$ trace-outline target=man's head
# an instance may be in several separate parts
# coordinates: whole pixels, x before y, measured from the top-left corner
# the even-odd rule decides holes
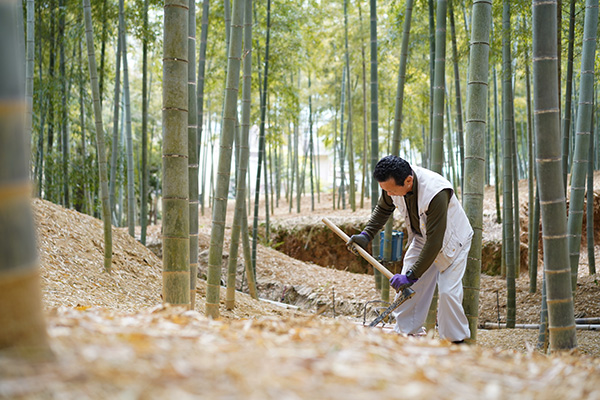
[[[412,190],[413,180],[412,169],[407,161],[398,156],[393,155],[389,155],[382,158],[377,164],[373,172],[373,176],[379,183],[380,187],[384,190],[391,196],[403,196]]]

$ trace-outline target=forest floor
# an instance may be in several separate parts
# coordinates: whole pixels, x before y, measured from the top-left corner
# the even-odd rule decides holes
[[[193,399],[197,398],[284,399],[349,399],[414,397],[448,399],[543,399],[600,399],[600,332],[577,330],[578,350],[564,354],[544,355],[535,350],[538,330],[477,330],[478,345],[453,345],[432,335],[417,338],[395,334],[388,329],[363,328],[361,311],[366,301],[378,298],[372,275],[353,273],[295,259],[269,247],[258,245],[257,276],[260,297],[294,305],[252,300],[246,293],[236,292],[236,308],[230,311],[224,308],[225,290],[221,291],[221,318],[214,321],[203,316],[206,282],[199,278],[195,311],[161,304],[162,264],[156,253],[160,247],[160,226],[149,226],[147,248],[120,229],[113,229],[113,261],[111,274],[103,270],[103,222],[42,200],[32,201],[38,229],[43,298],[54,359],[36,363],[0,357],[0,398],[21,399]],[[332,198],[323,194],[312,212],[310,197],[303,199],[301,215],[293,214],[282,200],[271,219],[278,224],[298,224],[297,218],[318,218],[325,216],[364,223],[370,210],[331,210]],[[481,275],[480,321],[504,322],[505,282],[502,277]],[[595,275],[587,275],[587,257],[582,256],[575,305],[576,316],[600,317],[600,286]],[[539,319],[539,273],[537,294],[530,294],[527,273],[517,278],[517,323],[536,323]],[[484,240],[497,241],[498,227],[491,221],[495,212],[492,189],[486,189]],[[210,239],[210,212],[200,218],[200,251],[207,251]],[[206,252],[200,256],[200,270],[206,266]],[[224,248],[229,249],[228,228]]]

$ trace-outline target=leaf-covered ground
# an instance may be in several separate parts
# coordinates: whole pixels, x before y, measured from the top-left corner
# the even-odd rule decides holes
[[[523,330],[478,331],[479,346],[456,346],[432,337],[414,338],[397,335],[386,329],[371,330],[361,326],[352,306],[376,297],[371,276],[324,268],[292,259],[272,249],[259,246],[257,269],[259,285],[266,296],[279,300],[292,290],[303,299],[300,309],[287,309],[237,293],[237,307],[232,312],[221,307],[222,319],[215,321],[203,317],[205,283],[199,279],[196,310],[191,311],[161,305],[161,260],[120,229],[113,229],[114,258],[112,274],[103,272],[102,225],[100,221],[43,201],[34,200],[38,226],[43,292],[54,360],[35,363],[0,358],[0,398],[21,399],[160,399],[171,398],[316,399],[348,399],[414,397],[448,399],[461,398],[472,399],[487,398],[600,399],[600,332],[578,331],[579,351],[571,354],[544,356],[535,351],[536,332]],[[210,230],[210,216],[201,220],[200,247],[206,248]],[[341,306],[335,319],[331,318],[331,292]],[[482,280],[483,285],[502,287],[502,279],[489,277]],[[521,295],[518,306],[526,309],[537,300]],[[598,299],[593,280],[587,280],[581,285]],[[527,289],[526,277],[521,277],[520,293]],[[159,237],[155,226],[150,231],[151,237]]]

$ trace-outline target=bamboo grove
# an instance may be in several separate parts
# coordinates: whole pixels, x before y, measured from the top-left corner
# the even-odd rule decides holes
[[[335,209],[375,206],[379,192],[369,173],[380,156],[392,153],[445,175],[455,185],[476,233],[465,281],[465,304],[472,332],[476,332],[481,252],[483,193],[486,184],[495,188],[497,224],[502,224],[503,244],[501,271],[507,278],[507,327],[515,324],[515,280],[521,268],[521,247],[527,242],[530,276],[537,277],[537,250],[553,249],[544,253],[545,280],[542,289],[531,279],[531,291],[545,291],[549,332],[540,331],[540,345],[556,350],[575,347],[573,300],[580,250],[584,195],[593,183],[592,174],[599,166],[597,87],[595,77],[598,1],[574,2],[429,0],[381,1],[338,0],[334,1],[167,0],[163,3],[155,0],[30,0],[12,6],[15,43],[28,109],[25,129],[31,147],[29,172],[38,197],[102,218],[105,224],[105,269],[111,269],[111,226],[125,226],[145,244],[148,225],[162,223],[165,302],[194,305],[198,250],[198,214],[212,213],[206,314],[218,318],[222,252],[228,250],[233,258],[228,276],[227,308],[234,308],[235,261],[241,244],[252,296],[258,244],[269,242],[269,214],[285,201],[291,214],[304,212],[300,199],[310,195],[312,210],[327,192]],[[232,249],[223,249],[227,200],[236,198]],[[528,238],[522,236],[518,185],[528,179]],[[375,277],[383,298],[390,296],[387,280]],[[265,233],[258,235],[259,216],[265,223]],[[589,273],[596,273],[592,256]],[[543,248],[536,248],[541,232]],[[567,215],[567,196],[572,201]]]

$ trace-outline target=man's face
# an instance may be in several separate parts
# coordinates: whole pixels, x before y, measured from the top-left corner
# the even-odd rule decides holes
[[[405,181],[403,186],[397,185],[393,177],[383,182],[379,182],[380,187],[385,191],[391,196],[403,196],[412,190],[413,182],[413,176],[408,176]]]

